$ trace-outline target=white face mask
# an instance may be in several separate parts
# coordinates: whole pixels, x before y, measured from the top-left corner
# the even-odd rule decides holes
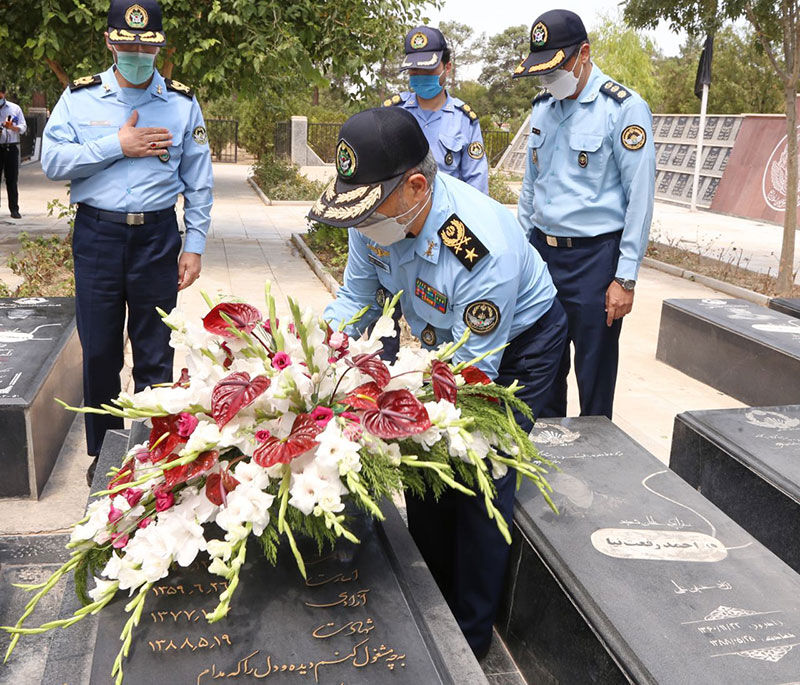
[[[419,203],[395,217],[386,217],[378,212],[374,213],[363,222],[354,227],[370,240],[384,246],[388,246],[406,238],[408,232],[407,228],[419,215],[423,210],[431,193],[430,191]],[[399,220],[404,217],[417,209],[411,218],[405,221]]]
[[[583,70],[583,64],[582,62],[579,76],[575,76],[572,71],[562,69],[558,69],[551,73],[540,76],[540,80],[542,84],[553,97],[558,100],[563,100],[573,95],[577,89],[578,84]]]

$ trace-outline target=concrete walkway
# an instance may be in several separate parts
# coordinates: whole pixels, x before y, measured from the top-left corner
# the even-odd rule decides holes
[[[290,296],[320,313],[331,296],[289,242],[290,233],[304,230],[307,207],[286,205],[266,206],[246,182],[247,166],[219,164],[215,166],[215,203],[202,273],[198,283],[180,295],[179,304],[193,315],[202,316],[207,309],[199,291],[233,293],[259,307],[263,306],[264,280],[271,280],[280,305],[279,313],[286,313],[285,297]],[[654,360],[662,299],[673,297],[700,298],[718,295],[706,287],[645,268],[641,273],[634,310],[623,325],[621,363],[617,392],[615,421],[635,439],[663,461],[668,460],[674,414],[687,410],[735,407],[742,404]],[[82,421],[78,417],[41,499],[37,502],[28,500],[0,500],[0,534],[41,532],[63,529],[81,516],[88,491],[83,481],[87,461],[83,446]],[[64,196],[63,184],[49,183],[35,164],[22,169],[20,185],[23,219],[16,222],[0,218],[1,247],[9,248],[20,230],[43,232],[65,232],[66,225],[46,216],[47,200]],[[570,414],[577,413],[575,386],[571,387]]]

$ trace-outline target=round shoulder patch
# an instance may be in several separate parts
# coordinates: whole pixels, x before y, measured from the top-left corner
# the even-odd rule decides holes
[[[498,307],[492,302],[488,300],[479,300],[468,305],[465,310],[463,318],[464,322],[471,331],[479,335],[484,335],[490,333],[498,326],[501,316]]]
[[[470,157],[477,160],[482,158],[484,155],[484,147],[482,143],[478,141],[473,141],[468,147],[468,153]]]
[[[208,140],[206,128],[202,126],[198,126],[194,128],[192,136],[194,140],[198,145],[202,145],[206,144]]]
[[[621,142],[626,149],[634,151],[643,147],[646,141],[646,133],[642,126],[636,125],[629,125],[621,132]]]

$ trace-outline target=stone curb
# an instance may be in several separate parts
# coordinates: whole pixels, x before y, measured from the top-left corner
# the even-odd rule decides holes
[[[665,273],[701,284],[730,296],[746,300],[762,306],[768,306],[772,298],[768,296],[716,279],[647,257],[644,257],[642,264]]]
[[[331,275],[305,242],[301,234],[297,233],[293,233],[291,238],[292,242],[297,248],[326,288],[335,296],[340,286],[336,279]]]
[[[270,206],[306,206],[311,207],[314,203],[314,201],[296,201],[290,200],[286,201],[274,200],[270,200],[262,190],[257,183],[254,176],[247,176],[247,181],[265,205]]]

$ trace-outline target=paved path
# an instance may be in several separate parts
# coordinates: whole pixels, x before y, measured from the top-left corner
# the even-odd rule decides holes
[[[291,233],[304,230],[306,207],[280,205],[267,208],[246,182],[247,166],[215,165],[215,201],[212,225],[199,283],[180,295],[180,306],[198,316],[207,311],[199,290],[232,292],[260,307],[263,302],[264,280],[272,280],[283,313],[287,295],[320,312],[331,296],[288,242]],[[621,345],[623,350],[618,384],[615,421],[635,439],[661,459],[667,461],[675,413],[688,410],[741,406],[738,402],[654,360],[662,299],[669,297],[701,298],[715,295],[714,290],[646,268],[642,270],[633,313],[624,322]],[[82,422],[78,419],[74,425],[41,500],[0,500],[0,534],[59,530],[81,517],[88,490],[83,482],[87,462],[83,448]],[[39,231],[66,231],[65,225],[46,216],[46,201],[63,194],[62,184],[51,184],[34,165],[23,168],[21,182],[23,219],[13,224],[0,223],[8,245],[19,230]],[[570,414],[577,413],[574,385],[571,391]]]

